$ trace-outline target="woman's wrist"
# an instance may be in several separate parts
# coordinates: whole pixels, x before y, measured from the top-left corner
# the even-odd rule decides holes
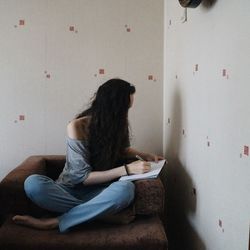
[[[127,173],[124,165],[123,165],[119,167],[118,166],[119,172],[119,177],[126,176],[127,176]]]
[[[124,166],[126,173],[127,177],[129,174],[130,176],[129,171],[127,164],[124,164]]]

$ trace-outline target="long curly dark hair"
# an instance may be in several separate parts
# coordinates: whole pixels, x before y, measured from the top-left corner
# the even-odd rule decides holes
[[[136,90],[134,86],[124,80],[118,79],[110,79],[98,88],[97,92],[95,93],[89,108],[79,114],[74,118],[80,118],[86,116],[90,116],[90,120],[88,130],[89,131],[88,138],[88,153],[89,151],[88,159],[89,163],[95,171],[99,170],[100,171],[106,170],[115,167],[122,156],[126,147],[129,146],[129,131],[128,112],[130,105],[130,95],[135,93]]]

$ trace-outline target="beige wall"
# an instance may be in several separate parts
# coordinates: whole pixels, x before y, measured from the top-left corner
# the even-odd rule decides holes
[[[182,23],[183,10],[178,1],[165,0],[165,55],[164,78],[164,150],[170,162],[167,171],[167,184],[168,234],[170,241],[176,238],[171,250],[180,245],[180,249],[201,250],[248,250],[249,225],[250,221],[250,158],[247,150],[250,146],[250,104],[249,100],[250,88],[250,45],[250,2],[246,0],[239,1],[231,0],[204,1],[198,8],[187,10],[187,22]]]
[[[137,91],[134,106],[129,114],[133,133],[132,146],[143,150],[162,154],[163,87],[163,0],[39,0],[0,0],[0,119],[1,123],[0,132],[0,179],[28,156],[36,154],[65,154],[65,145],[66,125],[75,115],[83,109],[99,85],[110,78],[115,77],[120,77],[136,85]],[[104,74],[99,74],[99,69],[104,69]],[[153,76],[153,80],[148,79],[149,74]]]
[[[183,11],[177,0],[165,0],[165,29],[163,33],[163,0],[21,0],[0,0],[0,131],[0,179],[28,156],[36,154],[65,154],[66,124],[88,103],[89,99],[100,84],[112,77],[119,77],[129,81],[136,85],[137,91],[134,106],[130,112],[130,118],[133,135],[132,145],[141,150],[162,153],[162,142],[169,162],[167,170],[167,234],[171,243],[176,239],[172,247],[180,245],[182,250],[247,250],[249,233],[250,209],[250,159],[244,150],[250,147],[249,71],[250,37],[249,29],[250,17],[250,1],[217,0],[210,8],[206,1],[196,9],[188,9],[188,22],[181,23]],[[165,36],[164,53],[164,92],[163,89],[163,35]],[[104,74],[99,74],[99,69],[104,69]],[[148,79],[149,75],[153,76],[152,80]],[[227,70],[223,77],[223,69]],[[162,125],[164,130],[162,137]]]

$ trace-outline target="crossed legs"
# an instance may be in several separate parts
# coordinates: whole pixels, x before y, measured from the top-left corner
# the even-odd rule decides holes
[[[43,218],[39,219],[26,215],[23,216],[17,215],[13,217],[13,221],[17,223],[39,229],[49,230],[50,229],[59,228],[59,232],[67,232],[72,227],[81,223],[103,216],[117,213],[129,205],[134,200],[134,183],[127,181],[118,181],[114,182],[108,186],[89,186],[87,187],[83,186],[79,189],[67,188],[56,183],[53,180],[46,176],[34,174],[30,176],[25,180],[24,187],[26,194],[34,203],[43,208],[54,212],[63,213],[59,216],[54,218]]]

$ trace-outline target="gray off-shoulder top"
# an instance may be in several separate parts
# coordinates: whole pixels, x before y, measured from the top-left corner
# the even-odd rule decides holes
[[[87,145],[87,140],[83,140],[73,139],[68,136],[66,138],[66,161],[63,170],[56,181],[56,183],[63,184],[67,186],[73,187],[78,184],[83,183],[84,181],[92,170],[92,167],[88,164],[87,159],[87,152],[88,154]]]

